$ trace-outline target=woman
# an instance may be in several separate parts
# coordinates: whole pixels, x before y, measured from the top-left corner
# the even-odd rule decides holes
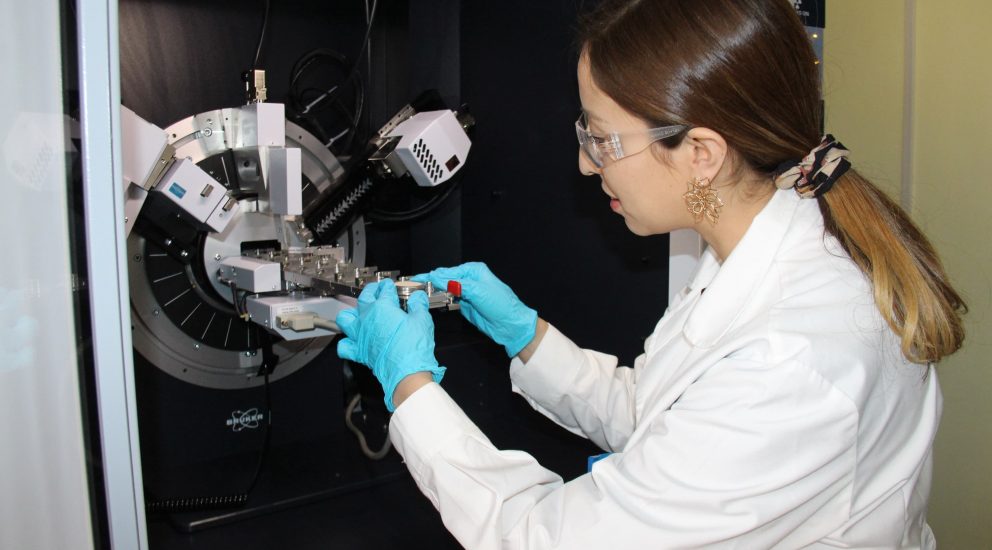
[[[818,76],[812,49],[791,4],[785,0],[618,0],[605,2],[585,19],[578,76],[583,115],[577,123],[580,171],[600,177],[611,207],[638,236],[696,228],[709,245],[693,280],[671,304],[631,369],[618,369],[615,357],[579,348],[524,304],[481,263],[441,269],[419,277],[443,289],[452,278],[462,284],[462,313],[508,351],[513,388],[545,415],[612,453],[569,484],[522,452],[497,450],[437,384],[443,372],[433,355],[433,329],[424,295],[414,296],[403,313],[389,281],[365,289],[356,310],[344,311],[337,320],[348,337],[339,344],[339,355],[369,365],[383,384],[392,416],[389,433],[417,482],[458,540],[468,548],[934,548],[935,542],[925,521],[933,441],[940,414],[940,393],[933,364],[961,347],[963,302],[948,283],[933,249],[900,209],[852,169],[842,144],[820,133]]]

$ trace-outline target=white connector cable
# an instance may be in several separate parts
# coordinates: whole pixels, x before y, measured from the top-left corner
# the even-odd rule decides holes
[[[342,332],[335,322],[325,319],[312,312],[294,312],[281,315],[276,317],[277,324],[281,328],[301,332],[321,328],[336,332]],[[361,395],[357,394],[346,407],[344,420],[347,428],[355,434],[364,455],[373,460],[380,460],[388,454],[391,448],[391,442],[388,437],[381,448],[377,451],[371,450],[362,431],[356,427],[351,418],[353,413],[361,399]]]
[[[373,460],[379,460],[385,457],[389,452],[392,447],[388,434],[382,446],[378,451],[374,451],[369,448],[366,438],[360,429],[356,427],[351,418],[355,409],[361,400],[361,394],[356,394],[348,404],[345,411],[345,423],[349,430],[353,432],[358,440],[362,453],[369,458]]]
[[[292,330],[296,332],[300,332],[312,330],[316,328],[320,328],[336,332],[342,332],[337,324],[333,321],[325,319],[312,312],[294,312],[278,316],[276,319],[279,327]]]

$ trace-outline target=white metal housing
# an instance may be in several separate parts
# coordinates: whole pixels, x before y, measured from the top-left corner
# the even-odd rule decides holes
[[[431,187],[447,181],[463,167],[472,144],[454,113],[448,110],[417,113],[397,126],[389,135],[390,137],[401,136],[395,151],[417,184],[424,187]]]

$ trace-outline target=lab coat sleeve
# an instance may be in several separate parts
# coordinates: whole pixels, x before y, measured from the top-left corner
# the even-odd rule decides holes
[[[814,372],[799,365],[767,366],[725,359],[718,374],[709,373],[691,386],[674,406],[650,420],[647,432],[634,439],[628,448],[596,463],[591,473],[566,483],[523,452],[497,450],[439,386],[428,383],[399,406],[390,423],[390,435],[420,488],[440,512],[444,524],[467,549],[534,549],[561,548],[598,550],[604,548],[801,548],[828,535],[850,515],[851,490],[856,454],[857,413],[850,400]]]
[[[519,451],[499,451],[438,384],[429,383],[407,398],[397,409],[390,422],[390,437],[421,490],[438,510],[446,527],[467,549],[501,548],[501,534],[512,530],[514,525],[525,519],[537,503],[562,487],[561,477],[542,467],[529,454]]]
[[[510,373],[513,391],[519,393],[537,410],[571,432],[586,437],[605,450],[614,451],[623,448],[634,428],[635,407],[634,403],[635,369],[619,367],[616,357],[579,347],[550,325],[538,348],[526,364],[516,358],[511,362]],[[643,355],[637,361],[643,361]]]

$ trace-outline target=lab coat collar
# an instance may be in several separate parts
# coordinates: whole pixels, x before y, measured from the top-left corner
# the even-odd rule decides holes
[[[688,342],[697,347],[708,348],[717,345],[748,308],[749,304],[757,295],[790,229],[802,199],[791,189],[777,191],[769,202],[755,218],[743,237],[721,266],[716,255],[709,246],[701,258],[701,264],[690,286],[693,292],[701,292],[683,328],[683,333]]]

